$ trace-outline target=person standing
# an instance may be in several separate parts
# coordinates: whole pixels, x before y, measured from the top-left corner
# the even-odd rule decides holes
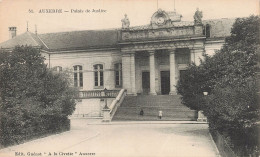
[[[143,109],[141,109],[140,114],[142,117],[144,114],[144,113]]]
[[[159,117],[161,120],[163,112],[160,110],[159,113]]]

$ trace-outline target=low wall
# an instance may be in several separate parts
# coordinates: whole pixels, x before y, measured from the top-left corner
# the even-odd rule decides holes
[[[224,138],[220,133],[217,132],[219,131],[210,130],[210,132],[218,149],[221,156],[222,157],[237,157],[231,148],[229,147]]]

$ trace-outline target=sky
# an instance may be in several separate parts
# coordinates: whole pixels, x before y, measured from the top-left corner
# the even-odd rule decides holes
[[[17,35],[24,33],[26,30],[28,21],[28,28],[30,32],[35,32],[35,25],[37,25],[37,32],[40,34],[44,33],[59,32],[82,30],[121,28],[121,19],[123,19],[125,14],[127,14],[130,21],[130,26],[144,25],[149,24],[153,14],[159,8],[166,11],[174,11],[174,0],[0,0],[0,43],[9,39],[8,27],[13,26],[17,27]],[[179,13],[183,15],[182,21],[193,21],[193,16],[197,8],[203,12],[203,19],[233,18],[240,17],[246,17],[250,15],[259,15],[259,0],[175,0],[175,8],[178,14]],[[57,9],[62,10],[62,13],[40,13],[40,9]],[[74,10],[82,10],[82,13],[76,13],[71,11]],[[107,11],[103,12],[91,12],[100,9]],[[90,12],[86,12],[88,9]]]

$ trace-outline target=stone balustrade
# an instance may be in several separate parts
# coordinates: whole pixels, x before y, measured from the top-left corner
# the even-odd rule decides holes
[[[78,95],[75,97],[78,99],[83,99],[98,98],[115,98],[118,94],[120,90],[90,90],[86,91],[79,91]]]

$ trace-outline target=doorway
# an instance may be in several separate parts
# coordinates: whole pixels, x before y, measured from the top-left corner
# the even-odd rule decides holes
[[[162,95],[168,95],[170,91],[170,71],[161,71],[161,91]]]
[[[150,90],[150,72],[142,72],[142,84],[143,94],[149,94]]]

